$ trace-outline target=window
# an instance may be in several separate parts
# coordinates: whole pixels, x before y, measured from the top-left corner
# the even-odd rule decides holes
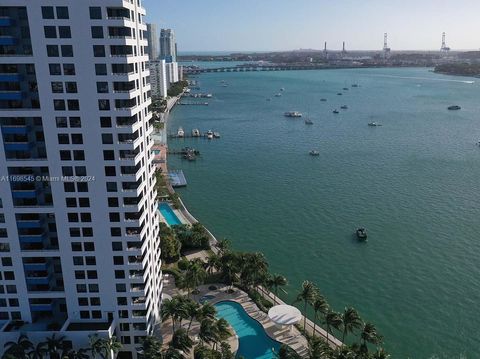
[[[99,26],[92,26],[91,28],[91,32],[92,38],[102,38],[104,37],[103,32],[103,27]]]
[[[84,271],[75,271],[75,279],[84,279],[86,278],[85,273]]]
[[[119,203],[118,198],[114,197],[109,197],[108,200],[108,206],[111,207],[119,207]]]
[[[60,159],[64,161],[71,161],[71,152],[67,150],[63,150],[61,151],[60,152]]]
[[[74,256],[73,259],[73,264],[76,265],[82,265],[84,264],[83,257],[81,256]]]
[[[102,19],[101,7],[90,7],[90,19],[96,19],[94,20],[101,19]]]
[[[60,64],[49,64],[49,67],[50,75],[61,75],[61,68]]]
[[[45,38],[57,38],[56,27],[54,26],[44,26],[44,32]]]
[[[104,57],[106,56],[105,47],[102,45],[93,45],[93,49],[94,57]]]
[[[70,182],[64,182],[64,192],[75,192],[75,188],[74,183]]]
[[[85,176],[87,175],[86,168],[85,166],[75,166],[75,175],[78,176]]]
[[[59,57],[59,50],[57,45],[47,45],[47,56],[50,57]]]
[[[119,292],[126,292],[126,285],[122,283],[118,283],[117,285],[116,283],[116,291]]]
[[[120,222],[120,214],[118,213],[109,213],[109,218],[110,222]]]
[[[75,228],[70,228],[69,233],[70,231],[70,236],[73,237],[80,237],[80,228],[74,227]]]
[[[100,117],[100,123],[102,128],[108,128],[112,127],[111,120],[111,118],[109,117]]]
[[[49,6],[42,6],[42,18],[45,19],[54,19],[54,12],[53,7]]]
[[[51,82],[52,93],[63,93],[63,83],[61,82]]]
[[[121,270],[115,270],[115,279],[124,279],[125,277],[125,272]]]
[[[102,134],[102,144],[113,144],[113,135],[111,134]]]
[[[75,82],[65,82],[65,89],[67,93],[76,93],[78,92],[77,87],[77,83]]]
[[[90,207],[90,205],[89,198],[85,198],[81,197],[83,198],[79,198],[79,206],[83,208]]]
[[[82,134],[73,134],[71,135],[72,143],[73,144],[83,144],[83,138]]]
[[[97,271],[89,270],[91,271],[87,271],[87,278],[90,279],[98,279],[98,276]],[[95,257],[88,257],[86,258],[91,258],[95,259]],[[94,262],[93,265],[95,264]],[[94,261],[95,263],[95,260]]]
[[[79,306],[88,306],[88,298],[81,297],[83,298],[78,298],[78,302]]]
[[[61,45],[61,49],[62,57],[73,57],[73,49],[72,45]]]
[[[102,312],[97,310],[93,310],[91,314],[92,314],[92,319],[100,319],[102,318],[102,314],[101,314]]]
[[[95,246],[93,242],[85,242],[84,245],[84,250],[87,251],[93,251],[95,250]],[[87,222],[83,219],[85,214],[90,216],[90,213],[83,213],[81,214],[82,220],[82,222]]]
[[[66,109],[65,105],[65,101],[64,100],[56,99],[57,100],[53,100],[54,104],[54,109],[58,111],[62,111]]]
[[[87,288],[85,284],[77,284],[76,287],[78,293],[85,293],[87,292]]]
[[[71,111],[78,111],[79,109],[79,101],[77,100],[67,100],[68,110]]]
[[[69,119],[70,127],[73,128],[80,128],[81,126],[81,121],[80,117],[70,117]],[[76,84],[75,82],[75,86],[76,88]],[[67,82],[66,84],[68,84]]]
[[[117,227],[112,227],[111,230],[111,236],[114,237],[120,237],[121,235],[121,229]]]
[[[95,64],[95,69],[96,75],[107,75],[107,68],[106,64]]]
[[[71,245],[72,251],[77,251],[75,252],[82,251],[81,243],[79,242],[72,242]],[[69,216],[73,214],[74,213],[70,213],[68,214]]]
[[[74,150],[73,153],[73,157],[75,161],[84,161],[85,159],[84,151],[82,150]]]
[[[96,83],[97,87],[97,93],[107,93],[109,92],[108,87],[108,82],[98,82]]]
[[[80,318],[83,319],[89,319],[90,317],[90,312],[88,311],[80,311]]]
[[[82,229],[82,233],[84,237],[93,237],[93,229],[89,227],[87,227]],[[86,182],[85,184],[87,184]]]
[[[114,151],[110,150],[104,150],[103,153],[104,160],[114,160]]]
[[[115,251],[122,251],[122,242],[112,242],[112,250]]]
[[[98,99],[98,104],[99,110],[103,111],[107,111],[110,110],[110,101],[107,99],[100,99],[99,101]]]
[[[66,206],[70,208],[77,207],[76,198],[66,198]]]
[[[108,192],[117,192],[117,183],[115,182],[106,182],[107,193]]]
[[[63,64],[63,67],[64,75],[75,75],[75,68],[74,64]]]
[[[65,176],[73,176],[73,168],[70,166],[62,166],[62,175]]]
[[[59,37],[62,38],[71,38],[71,31],[70,26],[59,26],[58,29]]]
[[[68,7],[64,6],[58,6],[56,7],[57,19],[69,19],[69,16]]]

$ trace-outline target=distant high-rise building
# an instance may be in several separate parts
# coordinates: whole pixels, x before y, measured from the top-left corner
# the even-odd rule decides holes
[[[167,98],[167,91],[169,84],[167,80],[166,65],[165,60],[158,60],[149,62],[150,76],[151,90],[153,95],[158,97]]]
[[[158,29],[156,24],[151,23],[147,23],[147,28],[146,37],[148,42],[148,46],[146,50],[149,54],[149,58],[151,61],[156,60],[158,59],[159,55],[159,46]]]
[[[16,342],[21,334],[26,334],[35,344],[55,334],[76,349],[89,346],[89,337],[96,335],[101,338],[117,337],[123,345],[118,358],[135,359],[143,338],[154,333],[159,324],[162,287],[159,228],[151,136],[153,132],[149,77],[148,58],[144,50],[148,42],[143,38],[145,10],[138,1],[110,0],[0,0],[0,172],[0,297],[0,353],[8,341]]]
[[[172,62],[176,62],[177,54],[177,49],[174,31],[170,29],[161,29],[160,36],[160,59],[164,59],[168,63]]]

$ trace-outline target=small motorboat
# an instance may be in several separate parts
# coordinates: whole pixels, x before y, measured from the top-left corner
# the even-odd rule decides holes
[[[192,132],[192,137],[200,137],[200,131],[197,129],[193,129]]]
[[[184,131],[182,127],[179,127],[178,131],[177,132],[177,137],[182,138],[183,138],[185,134]]]
[[[348,109],[348,106],[347,105],[343,105],[339,108],[344,109]]]
[[[461,107],[457,105],[454,105],[450,106],[446,109],[451,110],[460,110],[461,108]]]
[[[354,88],[356,88],[360,86],[357,84],[354,84],[350,85]]]
[[[320,152],[319,154],[319,151],[315,150],[311,150],[309,153],[310,156],[319,156]]]
[[[267,98],[266,101],[271,101],[271,98]]]
[[[283,86],[281,89],[280,87],[280,91],[283,91],[281,92],[285,91],[285,89]]]
[[[339,96],[343,95],[343,93],[340,93],[340,92],[336,94]]]
[[[305,122],[306,125],[313,125],[313,121],[309,119],[306,119]]]
[[[368,126],[372,127],[376,127],[383,126],[379,123],[375,122],[372,122],[368,123]]]
[[[321,102],[325,102],[328,100],[324,98],[321,98],[320,100]]]
[[[302,117],[302,113],[301,113],[297,111],[288,111],[290,112],[285,112],[284,115],[286,117],[290,117],[297,118]]]
[[[281,93],[277,93],[276,95],[275,93],[275,97],[280,97],[283,95]]]
[[[207,139],[211,140],[212,138],[213,140],[213,133],[210,129],[207,133]]]
[[[332,111],[334,114],[339,114],[339,111],[336,109]]]
[[[349,89],[350,88],[344,87],[343,90],[348,91]]]
[[[356,229],[356,235],[358,239],[362,241],[366,241],[367,239],[367,233],[366,229],[361,227],[361,228]]]
[[[213,132],[213,137],[218,139],[219,138],[221,137],[219,132]]]

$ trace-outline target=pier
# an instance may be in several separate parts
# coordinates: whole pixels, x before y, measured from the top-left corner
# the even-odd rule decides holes
[[[207,102],[178,102],[178,105],[182,105],[186,106],[184,105],[193,106],[207,106],[210,104]]]
[[[175,133],[171,133],[167,135],[167,138],[174,139],[193,138],[206,139],[210,140],[214,139],[218,139],[220,138],[220,134],[214,131],[213,138],[209,138],[207,132],[203,133],[199,134],[201,135],[195,136],[191,134],[184,134],[183,136],[179,136],[179,135]]]
[[[179,187],[183,187],[187,186],[187,183],[186,179],[182,170],[172,170],[168,172],[168,176],[170,181],[171,186],[175,188]]]

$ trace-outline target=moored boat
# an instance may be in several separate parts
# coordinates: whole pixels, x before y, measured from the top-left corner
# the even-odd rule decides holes
[[[305,122],[306,125],[313,125],[313,121],[309,119],[306,119]]]
[[[320,100],[321,102],[325,102],[328,100],[324,98],[321,98]]]
[[[361,227],[361,228],[356,229],[356,235],[358,239],[362,241],[366,241],[367,239],[367,233],[366,229]]]
[[[213,139],[213,133],[210,129],[207,133],[207,139]]]
[[[339,108],[344,109],[348,109],[348,106],[347,105],[343,105]]]
[[[283,95],[281,93],[277,93],[276,95],[275,93],[275,97],[280,97]]]
[[[200,131],[197,129],[193,129],[192,132],[192,137],[200,137]]]
[[[177,132],[177,137],[184,137],[185,134],[183,128],[181,127],[180,126]]]
[[[332,111],[334,114],[339,114],[339,111],[336,109]]]
[[[319,156],[320,152],[319,154],[319,151],[315,150],[311,150],[309,153],[310,156]]]
[[[368,123],[368,126],[372,127],[376,127],[381,126],[381,124],[376,122],[372,122]]]
[[[218,139],[219,138],[221,137],[219,132],[213,132],[213,137]]]

